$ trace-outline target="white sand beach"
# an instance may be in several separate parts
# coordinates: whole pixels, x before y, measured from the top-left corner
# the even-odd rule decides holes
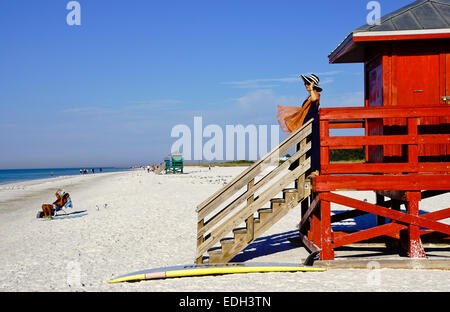
[[[0,291],[157,291],[192,291],[196,292],[235,291],[295,291],[434,291],[450,291],[450,270],[358,269],[330,269],[326,272],[274,273],[256,273],[146,281],[131,283],[108,284],[107,280],[131,272],[153,268],[190,264],[195,261],[197,218],[195,207],[245,169],[245,167],[213,167],[210,172],[206,167],[185,167],[185,175],[157,175],[143,171],[134,171],[83,175],[0,185]],[[296,236],[296,229],[300,216],[300,210],[298,206],[264,234],[265,240],[255,241],[256,252],[247,254],[245,261],[299,263],[307,257],[308,253],[304,248],[291,243],[288,239]],[[54,193],[58,187],[70,193],[74,206],[73,211],[86,211],[79,218],[45,221],[35,217],[43,203],[52,203],[55,199]],[[450,195],[445,194],[420,202],[430,210],[450,207]],[[449,246],[435,249],[430,246],[428,250],[430,257],[450,259]],[[374,203],[375,196],[372,192],[357,195]],[[359,254],[371,254],[366,249]],[[400,257],[396,255],[384,255],[384,257]],[[332,205],[332,210],[343,209]],[[379,253],[379,247],[373,254]],[[352,226],[347,222],[344,226]],[[373,222],[369,219],[363,222]]]

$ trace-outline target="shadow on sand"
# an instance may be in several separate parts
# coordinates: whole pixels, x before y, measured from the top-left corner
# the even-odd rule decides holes
[[[297,248],[304,247],[299,238],[298,229],[282,233],[258,238],[229,262],[243,262],[260,257],[269,255]],[[402,250],[396,248],[392,249],[377,245],[379,246],[359,246],[355,247],[347,246],[343,246],[336,249],[336,251],[341,251],[348,257],[377,256],[395,255],[406,256]],[[364,215],[338,222],[332,226],[333,231],[355,232],[371,228],[376,226],[376,216],[371,214]],[[427,252],[439,251],[443,249],[441,248],[435,250],[432,248],[425,248]],[[357,249],[358,253],[350,256],[347,252],[356,251]],[[342,211],[333,211],[334,214],[342,213]],[[428,212],[424,211],[419,211],[421,215]],[[391,222],[387,218],[386,223]],[[384,240],[380,238],[383,242]]]
[[[259,257],[273,254],[293,249],[295,248],[299,248],[299,246],[291,242],[292,239],[298,238],[298,230],[291,231],[273,235],[258,238],[251,244],[244,249],[243,252],[234,257],[230,262],[243,262]]]

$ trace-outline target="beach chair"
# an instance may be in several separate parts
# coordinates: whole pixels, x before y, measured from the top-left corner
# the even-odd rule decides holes
[[[44,210],[46,210],[50,215],[51,216],[56,216],[58,212],[62,210],[66,216],[68,214],[66,210],[66,209],[70,209],[74,207],[73,206],[70,196],[70,194],[65,192],[60,193],[59,189],[56,194],[57,196],[57,200],[52,204],[43,204],[42,207],[42,211],[38,211],[37,218],[43,218],[44,216]]]
[[[53,214],[54,215],[56,216],[58,211],[60,211],[62,210],[66,216],[68,214],[66,210],[64,209],[72,209],[73,207],[73,205],[69,194],[68,193],[64,193],[63,197],[67,195],[67,197],[63,206],[59,207],[60,206],[55,206],[55,208]]]

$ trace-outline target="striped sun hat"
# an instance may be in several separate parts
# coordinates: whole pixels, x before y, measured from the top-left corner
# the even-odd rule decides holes
[[[299,76],[303,79],[304,83],[311,84],[313,81],[315,85],[315,89],[319,92],[321,92],[323,90],[319,85],[320,80],[316,75],[312,74],[309,77],[302,74],[302,75]]]

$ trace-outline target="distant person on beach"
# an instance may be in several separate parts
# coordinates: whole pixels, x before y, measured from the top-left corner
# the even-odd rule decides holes
[[[80,175],[82,175],[82,169],[80,169]]]
[[[93,174],[95,173],[95,169],[93,167],[92,170],[91,170]]]
[[[319,85],[320,80],[316,75],[312,74],[309,76],[301,75],[305,88],[308,93],[307,99],[303,102],[302,107],[282,106],[278,106],[278,113],[277,118],[281,127],[286,134],[290,134],[298,129],[311,119],[314,119],[312,123],[312,136],[311,141],[312,145],[310,153],[311,161],[311,176],[315,176],[319,175],[320,165],[320,146],[319,115],[320,95],[323,89]],[[299,166],[299,161],[298,159],[289,166],[289,170],[293,170]]]

